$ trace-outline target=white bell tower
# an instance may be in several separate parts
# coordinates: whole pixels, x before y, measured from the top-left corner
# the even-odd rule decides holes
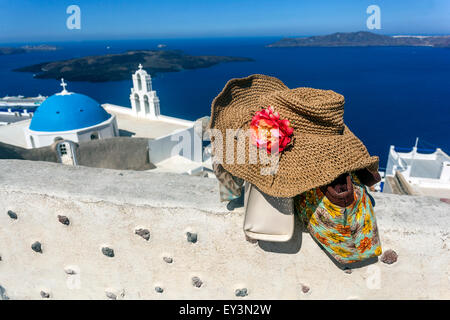
[[[134,73],[132,77],[133,83],[133,87],[131,90],[130,99],[133,113],[138,117],[153,118],[153,119],[157,118],[160,114],[160,103],[156,93],[157,92],[152,90],[152,83],[150,75],[143,69],[141,64],[139,64],[139,69]]]

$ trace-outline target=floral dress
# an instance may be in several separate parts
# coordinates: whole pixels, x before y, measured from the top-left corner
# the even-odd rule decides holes
[[[343,264],[355,262],[378,256],[382,253],[375,216],[371,199],[368,194],[366,187],[360,183],[356,176],[352,174],[352,178],[354,194],[354,200],[352,204],[346,207],[341,207],[334,204],[323,194],[320,188],[313,189],[296,196],[294,201],[296,212],[313,238],[334,258],[339,262]]]

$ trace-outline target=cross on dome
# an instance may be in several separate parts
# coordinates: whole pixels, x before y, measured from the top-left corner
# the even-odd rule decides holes
[[[64,87],[63,88],[63,89],[60,94],[65,95],[65,94],[69,94],[69,93],[66,89],[67,83],[65,83],[63,78],[61,78],[61,82],[60,86]]]
[[[63,78],[61,78],[61,84],[60,84],[63,88],[64,91],[66,91],[66,89],[67,83],[65,83]]]
[[[143,67],[142,64],[139,64],[138,68],[139,66],[139,70],[142,70]]]

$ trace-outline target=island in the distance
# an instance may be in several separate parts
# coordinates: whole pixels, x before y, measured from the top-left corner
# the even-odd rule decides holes
[[[95,56],[90,56],[61,61],[47,62],[15,69],[14,71],[23,72],[33,72],[36,78],[55,79],[63,78],[72,81],[102,82],[124,80],[129,79],[130,73],[134,72],[140,63],[152,75],[163,72],[175,72],[188,69],[206,68],[224,62],[238,62],[253,61],[253,59],[241,57],[217,56],[194,56],[186,54],[179,50],[136,50],[117,54],[111,54]]]
[[[381,46],[420,46],[443,47],[450,47],[450,36],[390,36],[377,34],[370,32],[360,31],[358,32],[351,32],[345,33],[341,32],[328,35],[299,38],[284,38],[274,43],[267,45],[267,47],[330,47]]]
[[[0,55],[4,55],[17,54],[32,52],[39,51],[53,51],[59,49],[55,46],[54,46],[42,44],[43,45],[27,45],[20,47],[0,47]]]

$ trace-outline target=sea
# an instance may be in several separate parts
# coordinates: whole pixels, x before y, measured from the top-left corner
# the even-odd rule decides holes
[[[268,48],[264,46],[277,41],[280,37],[259,37],[255,38],[162,39],[44,42],[61,48],[55,51],[0,56],[0,97],[16,95],[30,96],[51,95],[61,90],[60,81],[51,79],[35,79],[31,73],[12,72],[15,68],[43,62],[87,56],[115,53],[138,49],[156,49],[159,43],[167,45],[166,49],[179,49],[191,55],[215,55],[249,57],[255,61],[249,62],[237,62],[220,64],[208,68],[158,74],[151,80],[160,100],[162,114],[192,120],[209,115],[212,101],[229,79],[243,77],[257,73],[279,77],[289,88],[308,87],[333,90],[343,95],[346,101],[344,119],[349,128],[362,140],[371,154],[380,156],[380,167],[385,167],[390,145],[411,148],[418,136],[419,146],[424,152],[430,152],[438,146],[449,154],[450,150],[450,49],[426,47],[386,47]],[[68,90],[88,95],[101,103],[109,103],[130,107],[129,97],[132,84],[131,79],[104,83],[68,82]],[[15,44],[4,43],[0,46],[19,46],[31,43]]]

